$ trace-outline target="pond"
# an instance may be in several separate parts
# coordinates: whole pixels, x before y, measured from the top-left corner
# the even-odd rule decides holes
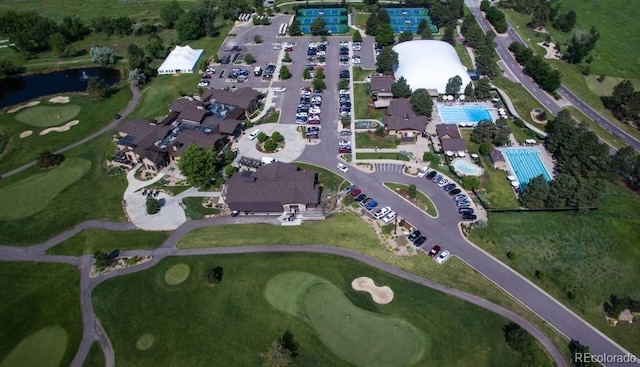
[[[117,84],[120,80],[120,72],[116,69],[100,67],[93,67],[89,68],[72,69],[44,74],[37,74],[8,78],[4,79],[0,79],[0,108],[23,103],[43,96],[74,92],[82,92],[86,90],[89,77],[96,77],[102,80],[109,85]]]

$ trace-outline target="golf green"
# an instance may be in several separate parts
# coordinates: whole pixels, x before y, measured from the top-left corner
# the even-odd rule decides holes
[[[65,105],[46,106],[38,105],[24,109],[15,116],[15,119],[25,124],[38,127],[47,127],[58,126],[71,120],[78,115],[81,110],[80,105],[70,104],[63,104]]]
[[[19,181],[0,189],[0,202],[5,203],[11,203],[11,205],[6,205],[0,206],[0,220],[13,220],[25,218],[37,213],[46,207],[59,193],[82,177],[88,171],[91,166],[91,160],[75,158],[63,162],[60,166],[43,173],[39,173]]]
[[[190,271],[190,267],[186,264],[181,263],[174,265],[166,271],[164,278],[166,283],[170,285],[177,285],[185,281],[189,277]]]
[[[59,366],[61,361],[65,354],[68,340],[66,331],[61,326],[49,326],[39,330],[22,340],[9,354],[0,364],[0,367],[31,366],[46,367],[50,366],[55,367]]]
[[[342,358],[357,366],[378,366],[382,367],[412,365],[422,358],[426,343],[424,335],[415,327],[402,319],[365,310],[354,305],[340,289],[326,279],[305,272],[287,272],[274,276],[265,287],[265,296],[274,307],[297,316],[301,316],[313,326],[322,342]]]

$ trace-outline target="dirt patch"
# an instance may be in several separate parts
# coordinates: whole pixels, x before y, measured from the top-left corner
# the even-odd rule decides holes
[[[55,96],[57,97],[53,97],[48,100],[51,103],[64,104],[69,103],[70,99],[68,96]]]
[[[556,50],[556,44],[552,42],[545,45],[545,42],[541,42],[537,43],[537,45],[545,49],[545,54],[544,58],[549,59],[554,59],[558,60],[561,59],[561,53]]]
[[[52,131],[59,132],[64,132],[69,131],[71,127],[76,125],[79,124],[79,120],[73,120],[61,126],[49,128],[43,130],[38,134],[41,135],[45,135]]]
[[[31,130],[28,130],[21,132],[19,136],[21,138],[25,138],[33,134],[33,131]]]
[[[353,289],[357,291],[364,291],[368,293],[372,296],[373,301],[378,304],[386,304],[390,303],[393,299],[394,295],[393,291],[387,286],[380,287],[376,286],[372,279],[367,277],[360,277],[353,280],[352,285]]]
[[[13,108],[8,110],[7,113],[14,113],[19,111],[22,109],[34,106],[39,104],[41,102],[39,101],[33,101],[26,104],[19,106]]]

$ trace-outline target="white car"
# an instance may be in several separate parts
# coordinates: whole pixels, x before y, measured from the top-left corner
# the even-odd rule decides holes
[[[326,66],[327,64],[327,63],[323,61],[321,62],[317,62],[317,66]]]
[[[444,178],[442,179],[438,182],[438,186],[440,187],[444,187],[445,185],[449,183],[448,179]]]
[[[423,167],[419,169],[418,177],[421,178],[422,178],[427,174],[429,170],[428,167]]]
[[[338,163],[336,167],[341,171],[344,173],[347,173],[349,171],[348,167],[344,164],[342,163]]]
[[[443,264],[448,258],[450,256],[450,252],[448,250],[444,250],[440,252],[440,253],[435,259],[435,261],[439,264]]]
[[[391,211],[385,215],[382,219],[382,220],[385,224],[389,224],[390,223],[396,218],[396,214],[395,211]]]
[[[341,140],[343,141],[339,141],[339,146],[342,147],[346,147],[351,145],[349,141],[345,140]]]
[[[319,114],[321,113],[321,109],[317,107],[313,107],[309,109],[309,113],[314,114]]]
[[[277,87],[273,89],[274,92],[283,93],[281,92],[286,92],[286,88],[284,87]]]
[[[249,136],[250,140],[254,140],[261,132],[262,131],[258,129],[258,130],[253,131]]]
[[[375,219],[379,219],[383,217],[388,213],[392,211],[393,210],[389,207],[385,207],[376,211],[373,215],[373,216]]]
[[[346,89],[341,89],[339,92],[340,95],[350,95],[350,91]]]
[[[206,87],[210,84],[209,83],[208,81],[203,81],[205,80],[201,81],[198,83],[198,87]]]
[[[308,96],[306,95],[311,95],[311,91],[304,88],[302,88],[300,89],[300,93],[301,97],[303,95]]]

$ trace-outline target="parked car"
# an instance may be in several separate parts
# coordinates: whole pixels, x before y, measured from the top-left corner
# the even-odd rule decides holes
[[[453,183],[450,183],[446,185],[443,188],[443,190],[447,191],[447,192],[452,190],[457,186]]]
[[[442,264],[447,260],[450,255],[450,253],[448,250],[444,250],[436,257],[435,261],[439,264]]]
[[[277,87],[273,89],[274,92],[283,93],[281,92],[286,92],[286,88],[284,87]]]
[[[338,169],[344,173],[347,173],[349,171],[348,167],[344,164],[342,163],[338,163],[337,166]]]
[[[441,247],[439,245],[436,245],[426,254],[430,257],[435,257],[441,251]]]
[[[461,199],[466,199],[468,198],[467,195],[463,194],[456,194],[453,198],[454,201],[463,200]]]
[[[474,214],[474,209],[472,208],[459,208],[458,210],[459,214],[463,215],[464,214]]]
[[[373,216],[375,219],[379,219],[383,217],[388,213],[392,211],[393,210],[389,207],[386,207],[379,209],[375,212],[374,212]]]
[[[378,202],[374,200],[372,200],[366,205],[365,209],[369,211],[373,210],[378,204]]]
[[[250,140],[254,140],[261,132],[261,131],[262,130],[258,129],[254,131],[249,135]]]
[[[352,151],[351,147],[340,147],[339,149],[339,153],[344,154],[352,153]]]
[[[349,130],[344,130],[340,131],[339,135],[342,136],[351,136],[352,134],[353,133]]]
[[[346,195],[347,194],[349,194],[352,190],[356,189],[356,185],[352,185],[354,184],[348,186],[341,192]]]
[[[420,236],[413,242],[414,246],[419,247],[423,245],[427,240],[428,239],[424,236]]]
[[[421,236],[421,231],[419,230],[414,230],[407,238],[408,240],[412,242],[416,240],[417,238]]]
[[[366,194],[360,194],[356,197],[355,197],[354,201],[357,202],[363,201],[363,200],[367,198]]]
[[[440,181],[442,179],[442,175],[439,174],[437,175],[436,176],[432,178],[432,182],[436,183]]]
[[[351,195],[355,197],[361,194],[362,191],[359,189],[356,188],[350,192]]]
[[[366,199],[362,200],[359,204],[364,207],[366,207],[372,200],[373,202],[373,198],[367,197]]]
[[[346,147],[351,145],[351,143],[350,142],[346,140],[341,140],[343,141],[339,141],[339,146],[342,147]]]
[[[437,171],[433,170],[429,172],[425,177],[426,179],[430,180],[434,178],[437,174]]]
[[[449,179],[443,178],[438,182],[438,186],[442,188],[443,187],[450,182],[447,180]]]
[[[425,177],[429,171],[429,168],[427,167],[423,167],[421,168],[420,168],[418,173],[418,177],[421,178]]]
[[[457,189],[454,189],[450,191],[449,190],[449,195],[453,196],[461,193],[461,190],[456,188]]]
[[[382,218],[383,223],[388,224],[392,222],[396,217],[396,213],[393,210],[388,213]]]
[[[473,221],[477,219],[477,216],[474,214],[463,214],[462,217],[465,220],[469,221]]]

